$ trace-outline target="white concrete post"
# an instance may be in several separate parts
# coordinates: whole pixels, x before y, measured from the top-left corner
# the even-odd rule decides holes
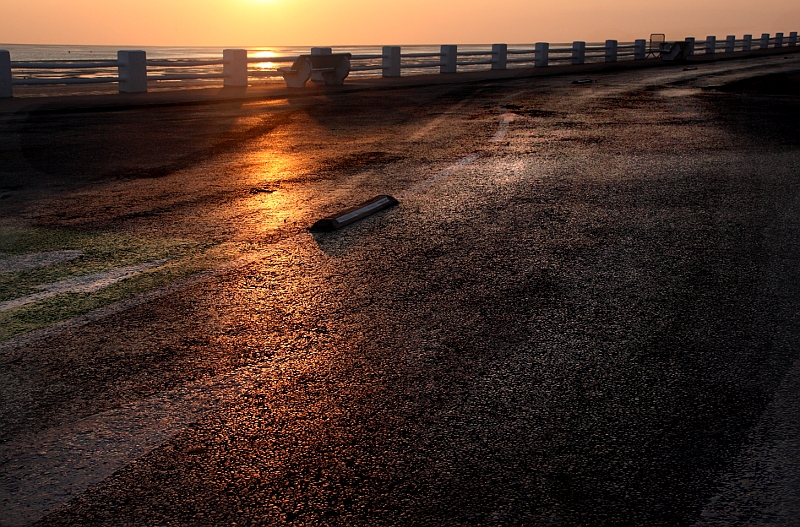
[[[139,50],[120,50],[118,53],[118,62],[120,63],[118,67],[119,85],[119,93],[138,93],[147,92],[147,81],[146,52]]]
[[[760,42],[760,49],[768,49],[769,47],[770,36],[768,33],[764,33],[761,37]]]
[[[685,52],[686,56],[690,56],[694,55],[695,47],[695,37],[687,37],[685,38],[686,46],[686,50]]]
[[[777,33],[776,32],[775,41],[775,48],[779,48],[783,47],[783,44],[784,34],[781,32]]]
[[[548,66],[549,54],[549,42],[539,42],[535,44],[535,56],[534,63],[536,67],[544,67]]]
[[[442,59],[440,69],[440,73],[456,73],[457,69],[457,45],[441,45],[440,51],[442,55]]]
[[[790,33],[788,41],[788,46],[793,47],[797,46],[798,40],[798,34],[796,31]]]
[[[618,41],[616,40],[606,40],[605,45],[605,62],[617,62]]]
[[[331,55],[332,53],[332,48],[328,47],[312,47],[310,51],[311,56],[312,55]]]
[[[574,41],[572,48],[572,65],[581,65],[585,63],[585,58],[586,50],[585,52],[586,45],[585,41]]]
[[[642,60],[646,59],[647,51],[647,40],[643,39],[637,39],[634,43],[634,60]]]
[[[726,37],[725,52],[728,53],[733,53],[735,50],[736,39],[735,35],[729,35]]]
[[[248,85],[248,74],[247,49],[223,49],[223,75],[227,75],[224,79],[224,86],[242,87]]]
[[[714,54],[716,51],[716,36],[708,36],[706,40],[706,47],[705,52],[707,55]]]
[[[0,50],[0,98],[9,98],[13,96],[11,67],[10,54],[8,50]]]
[[[748,34],[743,35],[743,40],[742,51],[751,51],[752,49],[752,35]]]
[[[401,46],[384,46],[382,49],[382,77],[401,77]]]
[[[507,44],[492,44],[492,59],[491,70],[503,70],[507,69]]]

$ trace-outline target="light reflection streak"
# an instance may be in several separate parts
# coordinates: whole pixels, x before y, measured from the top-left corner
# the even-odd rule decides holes
[[[336,203],[338,199],[345,199],[359,182],[356,178],[347,185],[337,184],[318,172],[325,169],[329,154],[320,144],[320,139],[331,132],[327,128],[308,119],[299,116],[254,141],[236,163],[236,186],[240,188],[245,184],[247,191],[243,200],[238,200],[237,211],[232,215],[230,210],[221,209],[220,213],[226,215],[225,219],[235,230],[234,238],[238,242],[256,245],[268,240],[305,230],[320,213],[319,206],[321,202]]]
[[[269,135],[269,142],[258,146],[241,160],[237,167],[238,187],[245,186],[244,197],[232,211],[226,208],[221,209],[219,213],[225,215],[224,221],[228,222],[235,230],[234,238],[239,242],[255,243],[279,232],[294,231],[304,227],[312,211],[309,204],[312,191],[307,184],[297,181],[303,174],[302,161],[286,150],[285,140],[277,132]]]
[[[263,70],[272,70],[278,67],[278,63],[267,61],[263,61],[265,62],[253,63],[252,62],[251,66],[256,69]],[[262,50],[251,54],[250,57],[253,58],[265,58],[276,57],[276,52],[269,50]]]

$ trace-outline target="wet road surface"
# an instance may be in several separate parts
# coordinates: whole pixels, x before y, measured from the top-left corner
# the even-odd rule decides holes
[[[800,493],[796,476],[781,477],[776,467],[797,461],[797,399],[800,273],[800,187],[798,57],[765,59],[592,75],[592,84],[574,85],[570,76],[298,98],[276,101],[4,116],[0,138],[1,226],[8,232],[107,232],[147,239],[188,240],[203,247],[207,270],[89,314],[85,319],[0,343],[2,525],[512,525],[792,525]],[[396,195],[401,205],[339,232],[312,235],[305,230],[314,220],[380,194]],[[741,483],[762,477],[780,501]]]

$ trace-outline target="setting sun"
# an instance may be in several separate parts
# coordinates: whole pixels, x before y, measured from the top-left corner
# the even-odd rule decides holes
[[[524,43],[540,41],[558,42],[645,38],[651,33],[664,33],[673,38],[714,34],[734,34],[782,31],[787,27],[800,25],[800,8],[794,0],[763,0],[756,10],[748,0],[731,0],[723,8],[715,4],[699,4],[693,0],[675,0],[668,9],[658,4],[627,0],[601,5],[583,0],[571,3],[534,3],[524,0],[501,0],[492,4],[472,0],[432,3],[421,0],[381,4],[370,0],[330,0],[326,2],[307,0],[200,0],[192,3],[155,0],[140,0],[134,7],[104,0],[76,0],[67,4],[53,0],[30,0],[25,2],[6,2],[0,22],[0,37],[5,43],[60,44],[243,46],[348,45],[471,44],[499,42]]]

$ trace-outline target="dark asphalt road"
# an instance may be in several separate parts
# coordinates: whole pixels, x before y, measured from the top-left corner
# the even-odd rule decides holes
[[[798,480],[769,478],[785,501],[755,506],[765,496],[736,497],[736,482],[748,468],[748,456],[798,415],[796,374],[800,352],[800,56],[743,61],[591,75],[591,85],[573,85],[571,76],[368,92],[275,101],[2,116],[0,132],[0,229],[112,232],[147,238],[191,239],[218,248],[235,263],[174,286],[111,315],[0,346],[0,474],[2,482],[0,525],[240,525],[694,525],[797,525]],[[396,195],[401,205],[339,232],[313,235],[305,230],[315,219],[380,194]],[[766,454],[797,463],[797,439],[789,437]],[[76,447],[92,454],[79,461]]]

